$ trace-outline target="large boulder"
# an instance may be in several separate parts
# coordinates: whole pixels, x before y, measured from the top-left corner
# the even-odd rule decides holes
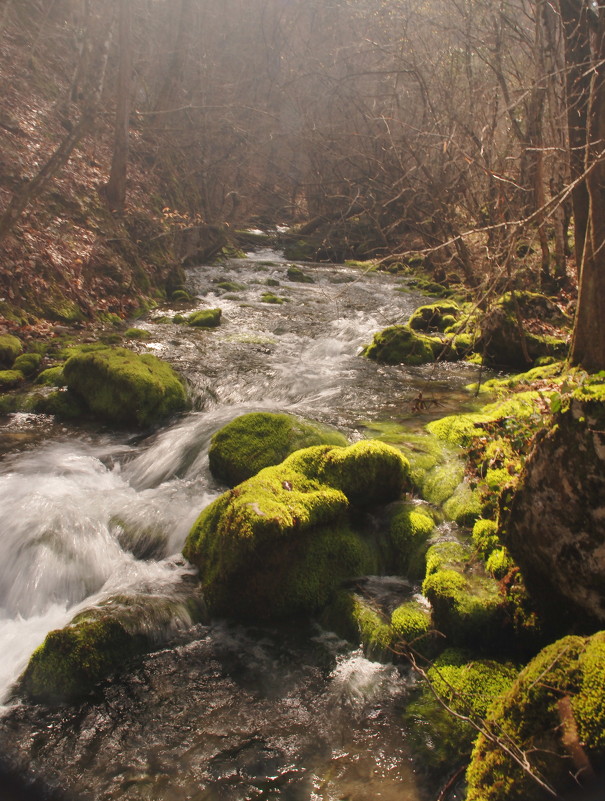
[[[163,418],[186,408],[187,400],[184,385],[171,366],[150,354],[138,355],[126,349],[108,347],[87,352],[82,351],[70,357],[64,365],[63,376],[69,391],[81,399],[92,413],[117,424],[148,426]]]
[[[21,340],[14,336],[6,334],[0,336],[0,367],[11,367],[18,356],[22,353],[23,347]]]
[[[209,463],[212,474],[217,478],[229,486],[234,486],[253,476],[264,468],[279,463],[296,450],[322,444],[347,446],[347,439],[338,432],[316,423],[310,423],[292,415],[261,412],[256,412],[239,416],[215,433],[212,439],[209,451]]]
[[[190,587],[190,581],[185,581],[169,595],[112,596],[98,606],[80,613],[64,628],[51,631],[30,658],[29,662],[17,685],[16,694],[36,703],[51,705],[77,702],[89,694],[101,680],[124,667],[125,663],[167,642],[178,632],[203,619],[204,609],[198,593]]]
[[[479,324],[480,334],[476,348],[483,353],[485,365],[499,367],[511,367],[517,369],[527,369],[538,359],[546,357],[563,359],[567,356],[568,346],[566,340],[546,334],[532,332],[533,323],[545,320],[562,324],[568,322],[555,303],[544,295],[528,292],[509,292],[498,299],[484,315]]]
[[[396,449],[378,442],[362,441],[348,447],[317,446],[296,452],[279,465],[267,468],[220,497],[202,512],[190,533],[182,553],[199,568],[206,601],[212,613],[250,620],[271,620],[318,612],[330,601],[344,579],[377,570],[375,550],[353,526],[352,508],[386,503],[397,498],[407,485],[409,465]]]
[[[498,741],[479,735],[467,775],[468,785],[467,801],[543,801],[554,798],[602,798],[602,780],[605,774],[605,632],[588,637],[569,636],[546,647],[521,672],[511,687],[491,708],[487,717],[487,728],[496,734]],[[529,770],[524,770],[519,762],[508,756],[511,752],[518,755],[521,762],[527,764]],[[538,777],[552,789],[550,793],[533,778]],[[587,793],[594,781],[594,794]]]
[[[373,360],[389,364],[396,364],[419,365],[433,361],[444,346],[441,341],[415,332],[408,326],[396,325],[387,328],[375,334],[372,343],[364,348],[362,355]]]
[[[605,383],[591,385],[576,391],[565,408],[557,414],[554,426],[538,440],[526,463],[522,482],[504,509],[500,534],[523,573],[528,589],[545,615],[560,624],[564,615],[571,621],[602,625],[605,621],[605,435]]]

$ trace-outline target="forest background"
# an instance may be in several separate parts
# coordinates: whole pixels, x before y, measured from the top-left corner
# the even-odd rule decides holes
[[[234,242],[234,231],[247,225],[298,224],[296,236],[310,258],[374,258],[427,270],[435,282],[464,283],[483,306],[508,289],[520,287],[555,293],[568,308],[579,282],[580,293],[571,360],[591,369],[605,367],[604,206],[602,191],[604,109],[603,62],[605,10],[583,0],[294,0],[96,0],[4,0],[0,5],[1,150],[0,175],[0,313],[5,328],[45,330],[46,321],[73,323],[111,312],[125,316],[172,291],[183,280],[179,268],[190,259],[210,258]]]

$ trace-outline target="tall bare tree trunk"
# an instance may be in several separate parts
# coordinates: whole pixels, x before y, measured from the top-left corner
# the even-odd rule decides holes
[[[132,75],[132,45],[131,38],[132,16],[132,0],[118,0],[119,8],[118,22],[119,30],[118,34],[119,62],[114,146],[110,177],[105,189],[107,200],[112,210],[122,212],[125,204],[129,146],[129,128],[131,105]]]
[[[570,157],[570,169],[572,181],[579,179],[584,172],[586,161],[588,99],[590,95],[591,80],[590,75],[591,55],[588,17],[589,11],[588,4],[581,0],[558,0],[563,26],[566,63],[566,100]],[[589,208],[588,188],[585,181],[579,181],[572,193],[572,199],[575,235],[575,255],[578,272],[581,266],[588,222]]]
[[[578,302],[571,354],[571,362],[592,371],[605,370],[605,9],[600,6],[595,58],[593,66],[588,117],[589,125],[587,155],[587,172],[586,184],[589,201],[588,223],[580,275]]]

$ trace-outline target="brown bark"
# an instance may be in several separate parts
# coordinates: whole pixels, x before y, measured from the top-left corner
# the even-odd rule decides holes
[[[589,124],[587,154],[588,173],[585,181],[589,200],[588,222],[580,273],[577,311],[571,353],[571,362],[591,371],[605,370],[605,63],[605,10],[600,7],[595,60],[593,67],[589,106]]]
[[[112,210],[123,211],[126,197],[126,187],[129,147],[129,126],[131,106],[132,64],[131,39],[132,13],[132,0],[118,0],[119,6],[118,24],[119,28],[118,40],[119,54],[118,88],[117,96],[114,147],[109,181],[105,189],[107,200]]]
[[[570,157],[570,169],[572,181],[577,180],[584,172],[586,161],[586,137],[588,114],[588,101],[590,94],[590,73],[591,55],[588,17],[589,9],[584,0],[558,0],[563,25],[566,67],[566,100]],[[575,255],[578,272],[582,261],[588,220],[589,199],[585,181],[580,181],[572,192],[572,199],[575,234]]]

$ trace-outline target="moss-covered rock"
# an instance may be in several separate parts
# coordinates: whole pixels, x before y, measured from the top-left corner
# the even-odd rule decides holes
[[[40,372],[35,381],[36,384],[44,386],[55,386],[59,387],[64,385],[63,368],[62,364],[46,369]]]
[[[363,647],[365,653],[370,659],[381,660],[392,658],[391,648],[393,639],[393,633],[390,622],[376,606],[368,600],[354,594],[352,615],[358,632],[358,640]]]
[[[143,341],[146,340],[150,340],[152,336],[151,332],[144,329],[133,327],[125,330],[123,335],[125,338],[139,340]]]
[[[485,718],[492,704],[510,688],[517,674],[514,666],[490,660],[471,660],[468,652],[449,648],[441,654],[428,671],[428,677],[434,689],[446,705],[455,712],[479,721]],[[452,715],[439,704],[430,688],[424,685],[416,699],[409,704],[405,713],[406,728],[409,732],[411,748],[420,764],[431,772],[449,770],[465,762],[470,755],[477,732],[471,724]]]
[[[435,523],[432,516],[426,508],[418,504],[403,503],[398,505],[391,512],[388,537],[390,547],[389,570],[394,570],[399,574],[412,579],[421,579],[425,572],[425,556],[428,549],[429,539],[435,528]]]
[[[148,650],[148,641],[143,635],[131,636],[119,622],[111,620],[94,620],[84,620],[66,628],[50,632],[41,646],[34,652],[20,681],[19,692],[31,700],[53,705],[58,703],[73,702],[87,695],[98,682],[134,656]]]
[[[0,367],[11,367],[18,356],[22,353],[23,347],[21,340],[14,336],[6,334],[0,336]]]
[[[392,647],[396,652],[405,649],[411,649],[415,653],[427,658],[434,657],[440,647],[440,642],[433,628],[432,616],[429,608],[414,597],[398,606],[391,614],[391,639]]]
[[[411,329],[424,331],[433,330],[443,331],[449,326],[455,323],[457,318],[460,313],[460,309],[457,304],[450,302],[440,302],[419,307],[410,317],[407,324]]]
[[[505,646],[509,634],[503,600],[498,583],[482,571],[479,565],[473,562],[468,548],[457,542],[443,542],[432,546],[427,553],[427,573],[421,589],[433,607],[433,620],[435,628],[444,634],[451,645],[473,647],[480,651],[499,650]]]
[[[486,426],[493,426],[498,423],[505,428],[510,424],[515,424],[535,418],[537,424],[542,421],[543,415],[542,407],[544,396],[536,391],[529,391],[516,394],[509,398],[486,405],[478,412],[456,415],[450,415],[431,422],[426,425],[427,431],[452,446],[469,446],[476,437],[490,437],[492,432],[487,430]]]
[[[204,618],[204,607],[197,593],[184,584],[174,596],[148,595],[110,597],[99,606],[82,612],[65,628],[49,632],[42,645],[33,653],[17,687],[17,694],[37,703],[52,705],[77,702],[94,690],[95,686],[113,672],[123,669],[128,661],[167,641],[178,631],[188,627]]]
[[[87,407],[83,400],[73,393],[65,389],[61,389],[46,395],[36,395],[32,404],[32,410],[39,414],[46,414],[53,415],[62,420],[76,420],[87,414]]]
[[[171,297],[172,301],[177,302],[183,302],[183,303],[192,301],[193,299],[189,292],[185,290],[181,289],[177,289],[172,293]]]
[[[347,445],[347,439],[338,432],[318,424],[305,421],[292,415],[258,412],[244,415],[236,418],[213,435],[209,451],[209,463],[212,474],[227,485],[234,486],[251,477],[264,468],[279,463],[296,450],[320,444]]]
[[[333,597],[344,578],[376,571],[377,564],[374,550],[362,536],[351,527],[349,520],[350,505],[387,502],[396,498],[404,487],[407,475],[407,464],[398,451],[380,443],[361,442],[349,447],[317,446],[296,452],[279,465],[267,468],[220,497],[202,512],[189,535],[182,553],[199,568],[207,602],[212,612],[246,619],[269,620],[317,612]]]
[[[561,408],[555,418],[555,425],[538,438],[526,462],[518,487],[503,499],[500,536],[521,568],[529,590],[547,619],[560,626],[564,622],[594,626],[605,624],[605,555],[603,551],[605,534],[605,382],[599,377],[571,394],[569,398],[556,398]]]
[[[398,364],[417,365],[432,362],[443,346],[440,340],[417,334],[408,326],[395,325],[375,334],[372,343],[364,348],[362,354],[368,358],[389,364]]]
[[[290,265],[287,270],[287,279],[293,282],[304,283],[314,283],[314,279],[312,277],[305,273],[298,267],[294,265]]]
[[[501,738],[508,739],[526,755],[533,771],[549,784],[558,797],[577,797],[578,785],[590,790],[590,776],[580,769],[579,761],[587,759],[601,780],[605,772],[605,633],[601,632],[589,638],[569,636],[546,647],[521,672],[511,688],[490,708],[488,722]],[[467,773],[468,801],[544,801],[552,796],[537,785],[501,748],[480,734],[474,749],[471,763]]]
[[[218,308],[213,309],[207,309],[194,312],[186,318],[187,325],[194,327],[211,328],[220,326],[222,310]]]
[[[277,305],[281,305],[289,301],[285,298],[280,297],[270,292],[266,292],[261,295],[261,302],[271,304]]]
[[[462,481],[456,488],[453,494],[443,505],[443,511],[450,519],[462,526],[470,526],[483,514],[484,506],[480,493],[477,488],[473,488],[468,481]]]
[[[540,358],[549,357],[560,359],[567,357],[568,344],[565,340],[551,336],[531,333],[524,322],[528,319],[555,319],[563,317],[557,306],[545,296],[534,293],[517,291],[506,293],[489,309],[480,322],[480,335],[478,345],[484,355],[484,363],[493,366],[503,366],[521,369],[528,367]]]
[[[187,404],[185,389],[181,380],[168,364],[149,354],[139,355],[122,348],[104,348],[74,355],[69,358],[62,369],[68,389],[83,401],[92,413],[118,424],[148,426],[165,417],[184,409]]]
[[[8,390],[17,387],[26,380],[24,375],[20,370],[12,369],[10,370],[0,370],[0,391]]]
[[[236,293],[245,290],[246,286],[238,282],[230,281],[220,281],[215,284],[216,288],[220,289],[226,292],[232,292]]]
[[[19,371],[29,378],[33,377],[39,370],[42,359],[41,354],[35,353],[26,353],[17,357],[13,365],[13,370],[17,370]]]
[[[351,504],[363,507],[380,505],[398,499],[403,491],[409,488],[409,462],[397,449],[375,441],[360,441],[346,448],[319,446],[298,451],[288,458],[285,464],[342,491]]]

